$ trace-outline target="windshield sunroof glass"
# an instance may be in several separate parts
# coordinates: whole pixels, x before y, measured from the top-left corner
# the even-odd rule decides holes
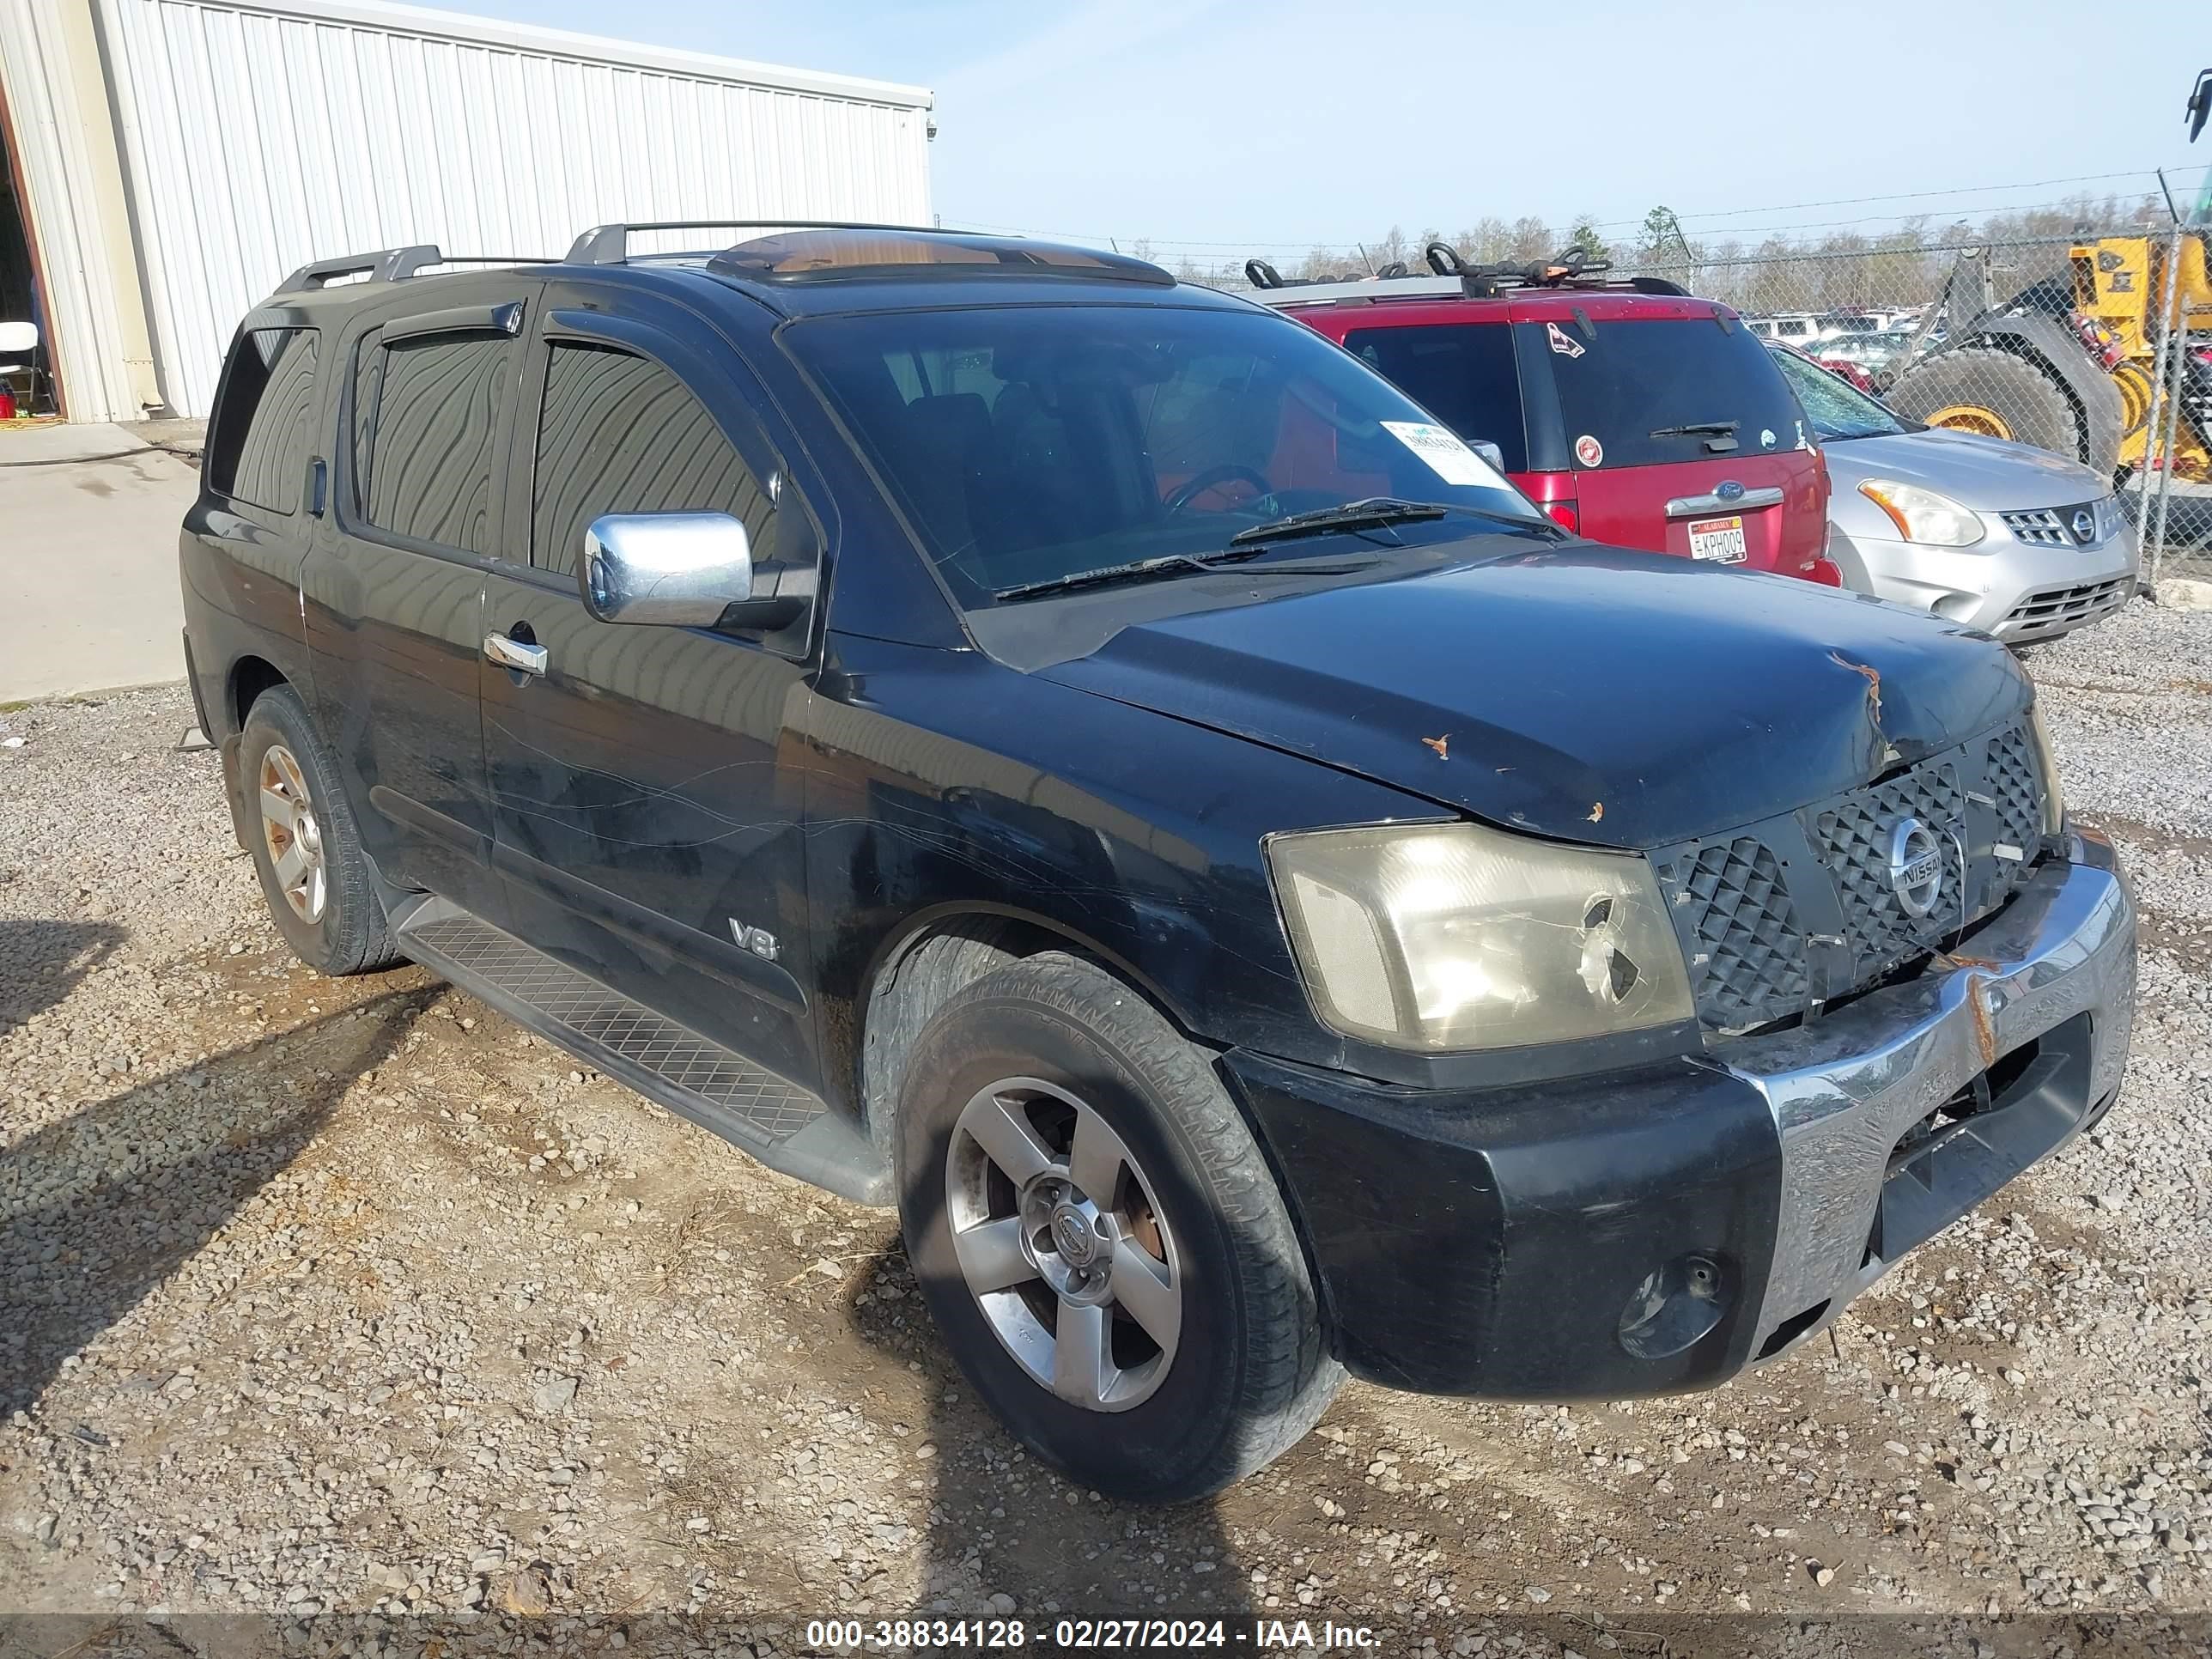
[[[1396,390],[1309,329],[1267,314],[1206,308],[1028,306],[811,319],[789,327],[783,337],[835,401],[964,603],[988,603],[990,593],[1139,559],[1220,552],[1239,531],[1297,514],[1383,496],[1540,518],[1512,486]],[[1421,521],[1367,533],[1414,542],[1468,532],[1467,526]]]

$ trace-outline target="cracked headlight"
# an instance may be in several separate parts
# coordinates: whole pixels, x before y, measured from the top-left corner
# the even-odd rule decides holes
[[[1327,1024],[1345,1035],[1423,1053],[1488,1049],[1628,1032],[1689,1019],[1693,1011],[1683,957],[1648,861],[1638,855],[1549,843],[1466,823],[1367,827],[1271,836],[1266,848],[1287,931],[1316,1007]]]
[[[1874,479],[1860,483],[1857,489],[1883,510],[1905,540],[1930,546],[1962,547],[1974,544],[1984,539],[1985,527],[1978,515],[1952,498],[1918,486],[1886,479]]]
[[[2031,739],[2044,790],[2041,830],[2047,836],[2063,833],[2064,822],[2063,802],[2055,757],[2043,716],[2039,696],[2029,707],[2029,725]]]

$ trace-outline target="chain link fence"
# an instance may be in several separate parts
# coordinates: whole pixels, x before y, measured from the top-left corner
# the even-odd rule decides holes
[[[1732,306],[1760,336],[1798,349],[1908,419],[2021,441],[2078,461],[2115,483],[2123,514],[2137,529],[2146,580],[2177,574],[2212,580],[2212,281],[2208,281],[2203,232],[2137,221],[2007,240],[1896,240],[1842,252],[1801,251],[1702,257],[1692,250],[1613,258],[1611,276],[1658,279]],[[1375,270],[1348,254],[1327,262],[1319,251],[1295,272],[1297,279],[1357,279]],[[1227,289],[1250,286],[1239,268],[1186,266],[1179,275]],[[1425,275],[1419,252],[1404,260]]]

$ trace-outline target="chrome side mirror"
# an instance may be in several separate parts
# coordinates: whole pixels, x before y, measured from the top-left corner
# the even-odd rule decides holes
[[[732,607],[752,599],[753,567],[745,526],[731,514],[715,512],[662,512],[605,515],[590,523],[577,570],[583,599],[591,614],[599,622],[713,628]]]
[[[1493,441],[1468,441],[1468,447],[1501,475],[1506,471],[1502,448]]]

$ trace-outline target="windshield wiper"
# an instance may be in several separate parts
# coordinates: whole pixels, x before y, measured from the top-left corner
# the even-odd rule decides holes
[[[1178,553],[1108,566],[994,590],[995,599],[1004,601],[1080,588],[1141,580],[1189,571],[1209,573],[1257,557],[1265,548],[1257,546],[1206,556]],[[1322,560],[1284,561],[1257,567],[1253,574],[1294,575],[1334,574],[1364,569],[1381,562],[1376,555],[1358,555]]]
[[[1681,423],[1654,429],[1647,435],[1654,438],[1689,435],[1733,435],[1739,428],[1741,422],[1735,420]]]
[[[1522,532],[1545,534],[1549,539],[1563,539],[1565,532],[1547,520],[1497,512],[1457,504],[1420,503],[1393,498],[1376,497],[1293,514],[1241,531],[1230,538],[1232,547],[1363,527],[1385,527],[1397,524],[1432,520],[1453,513],[1463,514]]]

